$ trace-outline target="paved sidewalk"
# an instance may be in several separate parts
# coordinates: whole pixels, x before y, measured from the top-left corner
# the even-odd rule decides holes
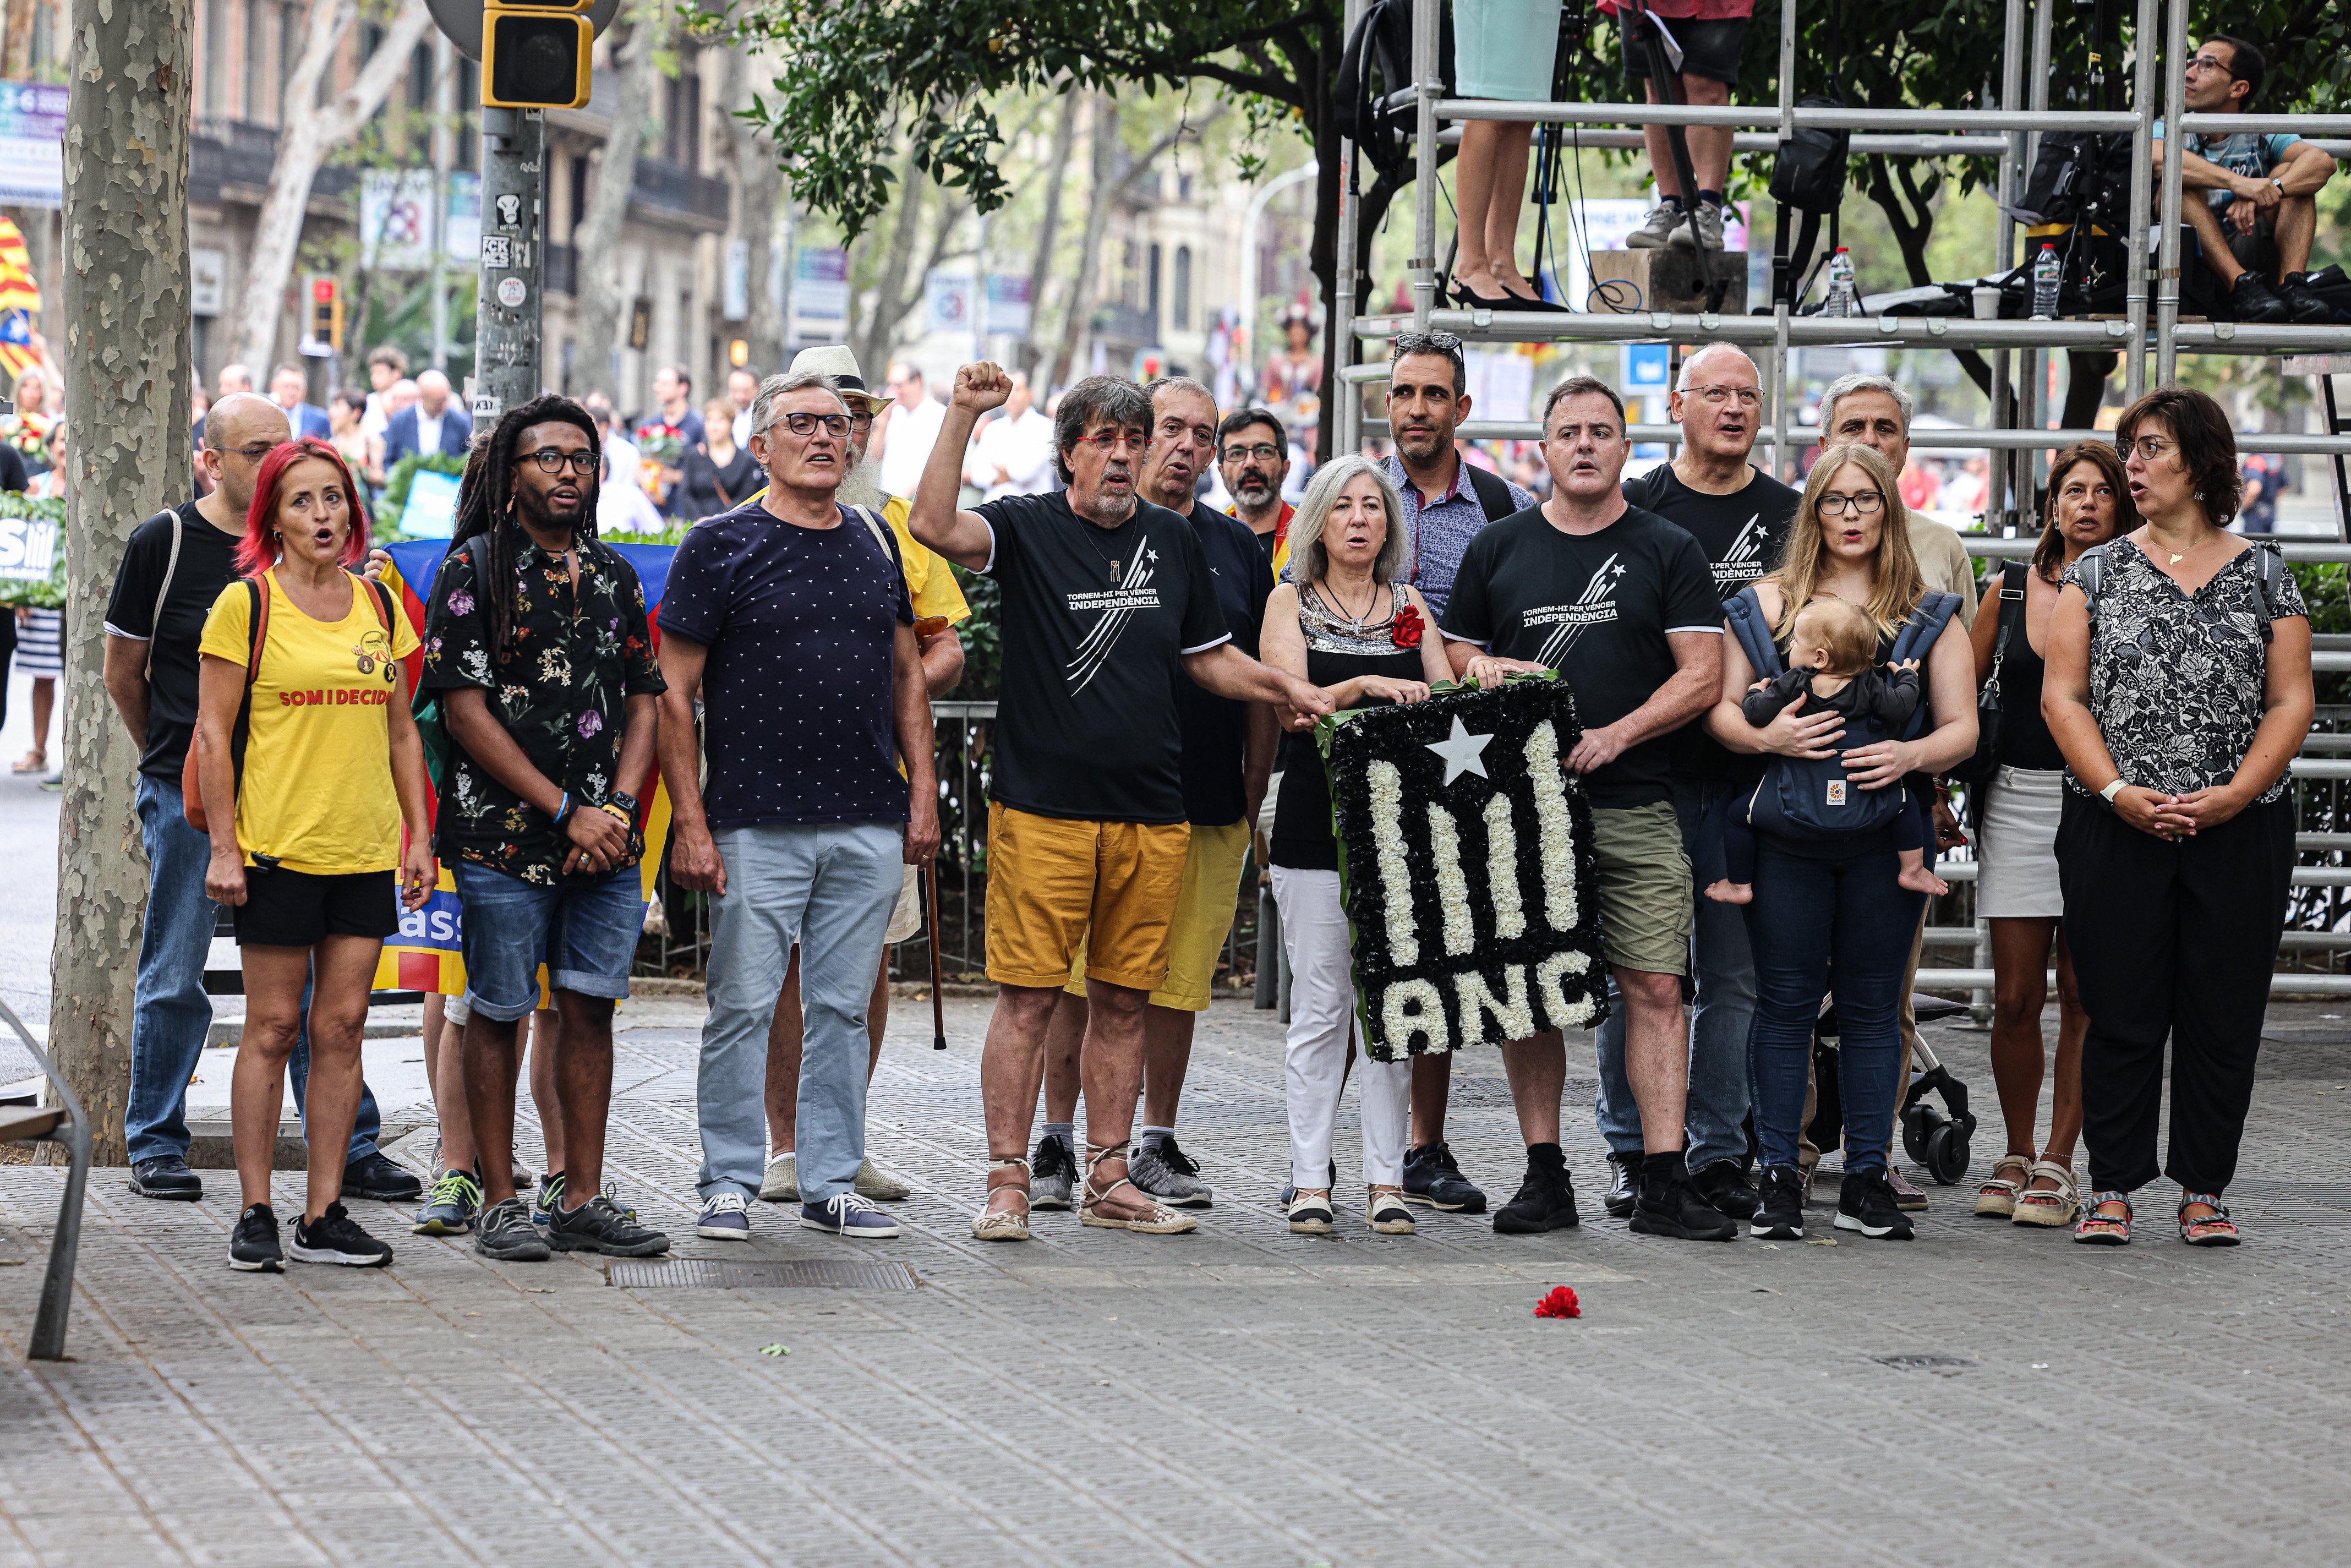
[[[2237,1201],[2250,1239],[2232,1253],[2182,1249],[2152,1190],[2139,1243],[2114,1252],[1968,1217],[1959,1189],[1939,1188],[1915,1243],[1698,1245],[1642,1239],[1597,1213],[1602,1153],[1587,1111],[1572,1111],[1569,1155],[1589,1212],[1580,1231],[1498,1239],[1484,1219],[1427,1218],[1415,1238],[1377,1238],[1363,1227],[1352,1095],[1341,1142],[1343,1229],[1330,1240],[1290,1237],[1273,1207],[1286,1151],[1271,1016],[1220,1002],[1202,1025],[1182,1135],[1218,1192],[1199,1234],[1162,1239],[1090,1230],[1050,1214],[1029,1245],[982,1247],[967,1238],[984,1163],[975,1080],[984,1003],[949,1009],[950,1051],[929,1051],[927,1009],[903,1001],[874,1092],[874,1153],[916,1185],[904,1240],[860,1246],[804,1231],[763,1207],[750,1248],[692,1239],[694,1014],[677,1002],[629,1007],[611,1163],[623,1199],[679,1237],[681,1259],[894,1260],[920,1280],[914,1290],[617,1288],[586,1260],[495,1267],[371,1204],[360,1218],[398,1249],[392,1270],[242,1276],[224,1266],[234,1181],[212,1172],[203,1205],[155,1205],[95,1176],[68,1365],[22,1363],[58,1172],[0,1166],[0,1564],[311,1563],[1010,1564],[1787,1563],[1791,1568],[2343,1563],[2351,1379],[2343,1289],[2351,1244],[2351,1021],[2311,1005],[2274,1010]],[[1458,1064],[1453,1144],[1498,1202],[1516,1185],[1516,1136],[1492,1051]],[[1981,1035],[1940,1027],[1934,1038],[1990,1121],[1975,1145],[1979,1177],[2001,1142]],[[1530,1316],[1552,1283],[1573,1285],[1587,1315],[1563,1323]],[[1571,1058],[1570,1101],[1589,1103],[1589,1044]]]

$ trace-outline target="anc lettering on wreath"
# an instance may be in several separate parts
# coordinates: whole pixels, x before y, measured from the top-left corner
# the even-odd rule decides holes
[[[1423,704],[1347,711],[1322,721],[1316,733],[1330,777],[1344,906],[1353,926],[1356,1001],[1369,1053],[1376,1061],[1527,1037],[1545,1029],[1588,1026],[1606,1015],[1591,809],[1581,785],[1562,760],[1580,736],[1571,688],[1551,674],[1515,676],[1497,690],[1441,686]]]

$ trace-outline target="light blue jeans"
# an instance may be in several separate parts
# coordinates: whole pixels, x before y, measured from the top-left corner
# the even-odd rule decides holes
[[[1674,805],[1693,873],[1692,972],[1697,987],[1691,1019],[1686,1128],[1687,1167],[1694,1172],[1722,1160],[1744,1158],[1748,1150],[1743,1124],[1749,1110],[1748,1040],[1757,998],[1756,974],[1740,907],[1706,899],[1701,890],[1723,874],[1721,843],[1701,843],[1700,825],[1729,785],[1678,779],[1674,785]],[[1624,1008],[1610,979],[1611,1014],[1598,1031],[1597,1047],[1601,1081],[1595,1120],[1612,1153],[1634,1155],[1645,1147],[1640,1114],[1625,1070]]]
[[[136,784],[135,804],[151,867],[151,883],[136,982],[131,1048],[131,1087],[125,1112],[128,1158],[132,1164],[161,1155],[185,1157],[192,1140],[185,1121],[186,1090],[199,1065],[214,1012],[202,978],[220,905],[204,894],[211,840],[187,824],[180,786],[141,773]],[[371,1094],[363,1086],[348,1157],[353,1161],[375,1151],[381,1118]],[[289,1071],[298,1114],[306,1098],[309,1050],[306,1026],[290,1059]],[[306,1019],[310,1000],[306,990],[301,1008]]]
[[[768,1031],[793,946],[799,944],[805,1034],[798,1101],[797,1175],[804,1202],[815,1204],[852,1191],[862,1160],[868,1061],[867,1013],[884,937],[903,883],[903,829],[891,821],[834,824],[770,824],[728,830],[714,836],[726,873],[726,893],[711,898],[712,946],[707,969],[707,1013],[697,1071],[697,1117],[704,1155],[696,1187],[705,1203],[730,1190],[754,1200],[762,1183],[767,1145],[764,1092]]]

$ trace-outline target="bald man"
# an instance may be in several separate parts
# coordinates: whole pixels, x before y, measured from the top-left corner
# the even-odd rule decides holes
[[[384,464],[388,469],[407,455],[422,454],[463,456],[470,446],[473,432],[470,415],[453,400],[451,383],[442,371],[428,369],[415,378],[415,400],[413,404],[392,414],[386,426]]]
[[[197,712],[198,641],[211,606],[236,577],[234,562],[263,459],[291,434],[287,415],[275,402],[249,392],[222,396],[208,411],[198,460],[212,486],[209,493],[150,517],[131,536],[105,616],[104,683],[126,727],[142,748],[135,800],[151,871],[151,887],[136,982],[131,1092],[124,1116],[132,1192],[152,1198],[193,1201],[202,1197],[202,1182],[189,1167],[185,1100],[214,1018],[203,975],[219,906],[204,894],[211,841],[186,823],[180,780]],[[345,1172],[344,1197],[402,1200],[421,1196],[421,1183],[377,1151],[380,1113],[364,1090]],[[291,1068],[298,1108],[308,1084],[308,1037],[298,1044]]]

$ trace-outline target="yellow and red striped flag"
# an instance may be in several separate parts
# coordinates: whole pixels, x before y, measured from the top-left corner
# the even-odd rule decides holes
[[[0,370],[11,385],[16,378],[39,362],[39,354],[33,342],[35,319],[42,305],[25,238],[13,220],[0,216]]]

